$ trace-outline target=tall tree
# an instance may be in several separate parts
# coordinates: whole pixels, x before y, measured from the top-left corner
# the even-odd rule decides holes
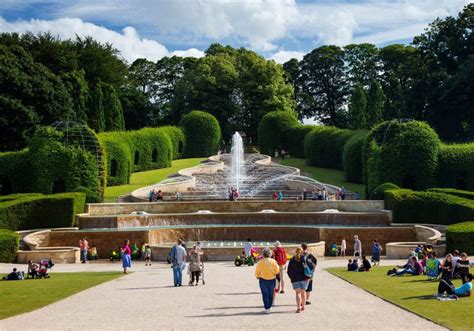
[[[350,128],[355,129],[366,129],[367,125],[366,115],[367,107],[366,93],[362,85],[363,84],[357,84],[353,87],[348,108],[348,112]]]
[[[143,58],[139,58],[133,62],[129,68],[129,74],[133,84],[139,88],[143,94],[150,94],[153,89],[152,85],[156,84],[157,76],[157,65],[153,62]]]
[[[125,129],[125,125],[122,106],[119,99],[115,89],[111,84],[101,84],[101,88],[103,96],[103,104],[105,123],[105,131],[122,131]]]
[[[102,85],[100,82],[94,86],[89,92],[87,103],[87,115],[88,119],[87,123],[89,127],[93,129],[97,132],[101,132],[105,131],[105,117],[104,113],[103,100]]]
[[[321,46],[306,54],[300,64],[300,77],[298,83],[298,93],[300,94],[301,106],[299,110],[300,116],[313,117],[326,124],[338,126],[345,126],[345,112],[344,108],[348,94],[348,86],[344,63],[344,52],[339,46]]]
[[[377,80],[373,79],[370,85],[367,95],[367,108],[366,112],[367,126],[369,129],[373,127],[377,124],[383,121],[383,112],[385,97],[381,84]]]
[[[351,44],[344,47],[344,61],[349,84],[353,86],[359,83],[367,88],[370,84],[372,80],[377,78],[379,74],[381,65],[378,55],[379,55],[379,50],[375,45],[367,43],[362,44]]]
[[[157,107],[151,103],[149,98],[139,90],[133,87],[123,87],[120,91],[119,96],[123,111],[125,123],[125,128],[128,130],[133,130],[140,129],[144,127],[154,127],[162,124]]]
[[[84,123],[88,122],[87,121],[87,100],[89,93],[89,89],[87,83],[84,78],[84,73],[81,69],[80,71],[75,70],[61,75],[61,78],[72,99],[72,106],[74,114],[72,118],[76,121]]]

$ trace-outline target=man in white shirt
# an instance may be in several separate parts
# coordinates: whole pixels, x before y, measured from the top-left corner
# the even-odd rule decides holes
[[[173,273],[174,285],[175,287],[180,286],[182,286],[182,271],[183,271],[186,258],[186,251],[182,245],[183,243],[181,239],[180,239],[175,246],[173,246],[171,253],[171,257]]]
[[[250,257],[251,255],[251,251],[253,246],[252,245],[251,239],[249,238],[248,238],[246,243],[244,245],[244,250],[246,257]]]
[[[358,237],[358,235],[354,235],[354,256],[362,257],[362,251],[361,242]],[[358,256],[357,254],[358,252]]]

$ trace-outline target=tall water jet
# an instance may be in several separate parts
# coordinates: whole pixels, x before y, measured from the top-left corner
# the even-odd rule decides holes
[[[245,176],[245,170],[244,151],[243,142],[242,138],[238,132],[235,132],[232,138],[231,155],[230,170],[230,181],[231,185],[234,185],[236,189],[240,192],[240,186]]]

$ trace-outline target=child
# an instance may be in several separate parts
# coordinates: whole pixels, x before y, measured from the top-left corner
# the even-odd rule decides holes
[[[348,260],[347,269],[349,271],[353,271],[357,272],[358,270],[358,264],[356,259],[353,260],[351,259]]]
[[[145,255],[145,266],[151,266],[151,251],[152,253],[150,246],[147,244],[145,248],[144,257]]]
[[[98,255],[96,246],[95,245],[91,245],[93,246],[89,249],[90,260],[96,260],[98,259]]]

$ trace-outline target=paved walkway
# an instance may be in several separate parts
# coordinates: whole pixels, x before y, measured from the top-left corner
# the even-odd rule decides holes
[[[257,281],[254,277],[254,267],[235,267],[230,263],[207,263],[205,275],[206,285],[195,287],[184,286],[180,288],[171,287],[172,273],[168,265],[156,263],[150,267],[134,264],[134,273],[87,290],[33,312],[0,321],[0,329],[25,329],[29,326],[34,328],[61,329],[248,329],[315,329],[338,330],[345,329],[356,330],[405,330],[408,325],[411,330],[437,330],[442,328],[435,324],[388,303],[326,272],[325,267],[344,264],[343,260],[321,260],[318,268],[311,305],[302,314],[295,314],[294,294],[289,285],[285,294],[278,296],[275,307],[269,315],[262,314],[263,309]],[[59,265],[54,267],[54,272],[75,271],[98,271],[119,270],[120,264],[100,264],[76,265]],[[0,272],[6,272],[11,269],[11,265],[0,265]],[[385,264],[394,264],[392,260]]]

